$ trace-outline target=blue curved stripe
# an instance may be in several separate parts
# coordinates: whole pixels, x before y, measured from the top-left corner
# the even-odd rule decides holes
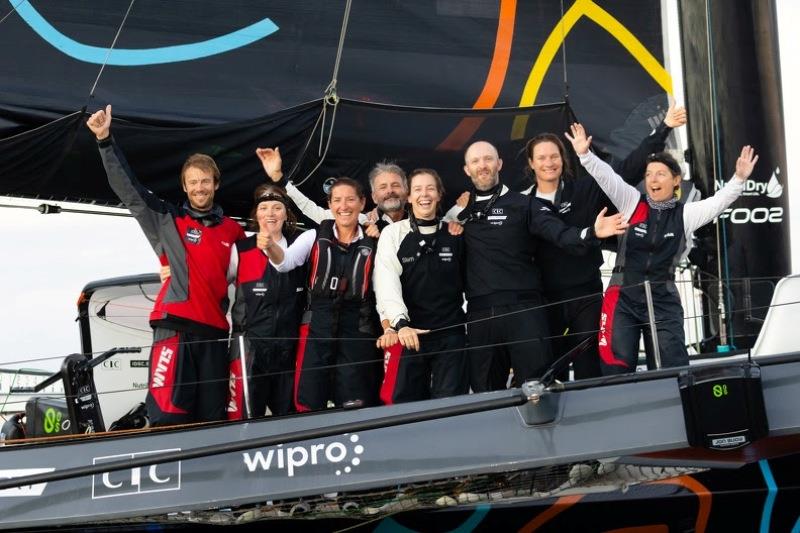
[[[768,489],[768,493],[763,507],[760,529],[760,533],[769,533],[770,529],[771,517],[778,489],[777,485],[775,481],[767,460],[762,459],[758,463]]]
[[[16,11],[23,20],[44,40],[63,53],[77,60],[89,63],[119,66],[137,66],[161,64],[194,60],[230,51],[251,44],[276,32],[279,28],[268,18],[222,36],[194,43],[154,48],[136,49],[113,49],[109,55],[107,48],[86,45],[74,40],[60,32],[53,26],[31,5],[30,1],[26,1],[17,6]],[[13,8],[15,0],[7,0]]]
[[[469,518],[456,528],[448,533],[469,533],[475,530],[491,509],[491,504],[482,504],[477,506]],[[415,531],[400,524],[391,518],[384,518],[378,525],[373,533],[416,533]]]
[[[791,533],[800,533],[800,517],[799,517],[791,531]]]

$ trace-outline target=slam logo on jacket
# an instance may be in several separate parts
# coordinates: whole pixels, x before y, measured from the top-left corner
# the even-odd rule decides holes
[[[158,464],[154,464],[115,471],[92,476],[92,499],[106,498],[148,493],[181,490],[181,461]],[[99,457],[93,458],[93,464],[113,463],[128,459],[137,459],[156,454],[162,454],[167,452],[180,451],[180,448],[175,448]]]
[[[249,473],[264,472],[276,472],[292,478],[301,472],[307,475],[316,475],[325,474],[331,471],[338,476],[349,473],[361,463],[361,456],[365,450],[363,445],[359,443],[359,435],[355,434],[349,435],[345,434],[343,441],[322,442],[306,445],[297,445],[284,448],[283,445],[261,449],[254,453],[248,452],[243,452],[243,462]]]

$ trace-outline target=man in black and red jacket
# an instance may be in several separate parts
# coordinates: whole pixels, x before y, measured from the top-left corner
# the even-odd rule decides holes
[[[229,274],[231,246],[245,235],[242,228],[230,218],[223,216],[222,209],[214,203],[214,195],[219,186],[220,173],[212,157],[196,153],[187,159],[181,171],[181,184],[188,197],[182,205],[176,206],[160,199],[136,179],[123,154],[110,135],[111,105],[91,115],[86,124],[97,138],[100,153],[111,187],[137,220],[162,264],[170,266],[170,277],[162,286],[150,317],[150,323],[154,330],[146,404],[151,426],[225,419],[228,382],[227,344],[221,340],[228,338],[229,326],[227,319]]]

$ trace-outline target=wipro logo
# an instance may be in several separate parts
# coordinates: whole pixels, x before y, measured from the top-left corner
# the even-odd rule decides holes
[[[293,477],[297,471],[301,468],[317,465],[334,464],[345,464],[343,468],[337,468],[335,472],[337,476],[351,472],[353,467],[358,466],[362,460],[358,457],[364,453],[364,446],[358,443],[360,437],[356,434],[348,436],[349,443],[338,442],[313,444],[309,446],[292,446],[285,448],[281,445],[252,453],[248,452],[243,452],[243,461],[249,472],[277,470],[285,470],[288,477]]]

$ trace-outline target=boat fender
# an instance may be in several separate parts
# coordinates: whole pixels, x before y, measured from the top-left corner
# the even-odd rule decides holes
[[[12,415],[2,426],[0,429],[0,446],[6,441],[25,439],[25,427],[22,420],[25,415],[25,412]]]
[[[113,431],[135,429],[139,429],[148,427],[149,423],[144,402],[140,402],[126,414],[111,424],[109,431]]]

